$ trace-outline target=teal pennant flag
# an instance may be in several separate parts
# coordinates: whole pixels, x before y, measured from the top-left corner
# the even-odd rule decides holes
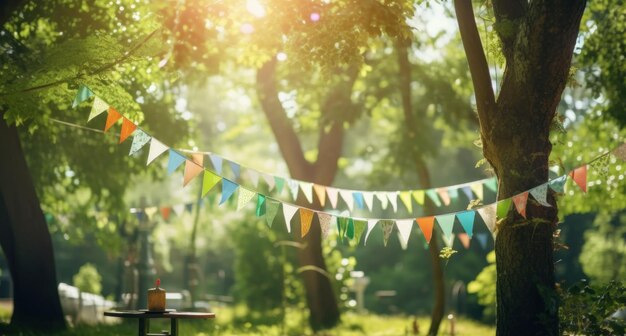
[[[497,192],[497,182],[495,178],[491,178],[486,181],[485,181],[484,185],[489,189],[494,192]]]
[[[222,193],[221,198],[219,204],[221,205],[231,197],[235,191],[239,186],[239,185],[227,179],[223,178],[222,181]]]
[[[265,201],[266,203],[266,198],[264,195],[260,194],[259,193],[257,197],[256,216],[259,217],[265,214],[266,212],[266,208]]]
[[[171,174],[180,166],[186,161],[186,157],[182,155],[174,150],[170,149],[169,152],[169,158],[167,170],[168,175]]]
[[[426,194],[432,201],[435,205],[435,206],[440,207],[442,204],[439,198],[438,194],[435,189],[428,189],[427,191],[426,189]]]
[[[72,108],[74,108],[78,106],[81,102],[85,101],[91,97],[95,95],[94,94],[90,89],[83,85],[80,85],[80,86],[74,100],[72,104]]]
[[[447,215],[443,215],[435,216],[436,220],[445,236],[448,240],[451,235],[452,237],[453,223],[454,225],[455,215],[453,214],[445,214]]]
[[[461,212],[456,215],[464,230],[471,239],[473,235],[473,230],[475,215],[475,211],[473,210],[468,210],[470,211]]]
[[[564,187],[567,179],[567,175],[564,175],[550,181],[549,184],[550,188],[554,190],[555,192],[560,193],[564,193]]]
[[[151,139],[152,138],[140,129],[138,129],[134,132],[133,137],[133,139],[129,155],[132,155],[138,151],[148,143]]]

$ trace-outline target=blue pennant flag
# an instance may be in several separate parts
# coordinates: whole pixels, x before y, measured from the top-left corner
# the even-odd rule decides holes
[[[365,204],[364,203],[364,198],[362,193],[360,192],[353,192],[353,197],[355,201],[355,203],[359,209],[363,209]]]
[[[237,180],[239,179],[240,175],[240,165],[234,162],[230,161],[229,160],[229,164],[234,175],[234,179]]]
[[[474,196],[470,186],[464,186],[462,189],[462,190],[468,199],[469,200],[473,200],[474,198]]]
[[[88,99],[94,95],[94,94],[90,89],[83,85],[80,85],[79,89],[72,104],[72,108],[74,108],[80,104],[82,102]]]
[[[223,161],[222,157],[216,155],[211,153],[209,156],[211,162],[213,166],[214,170],[218,175],[222,175],[222,161]]]
[[[168,174],[172,174],[175,170],[185,162],[186,159],[187,158],[174,150],[170,149],[169,152],[169,159],[168,163],[167,172]]]
[[[549,184],[550,188],[554,190],[555,192],[560,193],[564,193],[564,187],[567,179],[567,175],[564,175],[550,181]]]
[[[469,237],[472,238],[473,234],[473,229],[475,216],[475,212],[474,210],[470,210],[470,211],[461,212],[456,215],[463,228]]]
[[[476,238],[477,238],[480,244],[483,249],[486,249],[487,245],[488,234],[484,232],[482,232],[476,234]]]
[[[230,198],[239,186],[239,185],[227,179],[223,178],[222,181],[222,192],[221,199],[219,203],[220,205]]]

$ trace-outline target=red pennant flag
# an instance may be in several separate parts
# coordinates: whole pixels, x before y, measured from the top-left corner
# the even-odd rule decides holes
[[[458,236],[457,237],[461,242],[465,249],[469,249],[470,243],[470,239],[467,233],[460,233],[456,235]]]
[[[132,122],[126,118],[124,116],[120,135],[120,139],[119,143],[121,144],[122,143],[136,130],[137,126]]]
[[[160,208],[162,218],[166,221],[168,220],[171,212],[171,208],[169,207],[161,207],[161,210]]]
[[[203,167],[194,161],[190,160],[186,160],[185,162],[183,186],[186,186],[190,181],[196,177],[203,171]]]
[[[308,209],[302,208],[300,208],[301,233],[301,237],[303,237],[309,232],[314,213],[314,212]]]
[[[425,237],[427,242],[429,243],[431,239],[434,223],[435,217],[433,216],[429,216],[431,217],[425,217],[417,218],[416,220]]]
[[[583,192],[587,192],[587,165],[583,165],[570,173],[571,178],[572,178],[581,189]]]
[[[108,112],[107,118],[104,130],[105,132],[117,122],[122,116],[121,114],[112,107],[109,107]]]
[[[512,197],[512,200],[518,212],[522,217],[527,218],[526,215],[526,209],[529,192],[527,191],[520,194],[516,195]]]

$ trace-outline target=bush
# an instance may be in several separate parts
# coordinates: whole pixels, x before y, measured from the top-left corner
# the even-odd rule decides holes
[[[83,292],[91,293],[100,295],[102,288],[102,277],[98,272],[95,266],[89,263],[87,263],[81,266],[77,274],[73,278],[73,284]]]

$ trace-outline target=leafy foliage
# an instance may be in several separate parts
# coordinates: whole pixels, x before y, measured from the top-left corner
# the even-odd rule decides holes
[[[100,294],[101,292],[102,286],[101,282],[102,278],[94,265],[90,263],[87,263],[81,266],[77,274],[73,277],[73,284],[83,292],[95,294]]]
[[[487,256],[487,261],[490,263],[478,275],[475,280],[469,283],[467,289],[469,293],[478,295],[478,303],[484,307],[483,316],[483,320],[491,322],[495,321],[496,309],[496,274],[495,251],[491,251]]]

